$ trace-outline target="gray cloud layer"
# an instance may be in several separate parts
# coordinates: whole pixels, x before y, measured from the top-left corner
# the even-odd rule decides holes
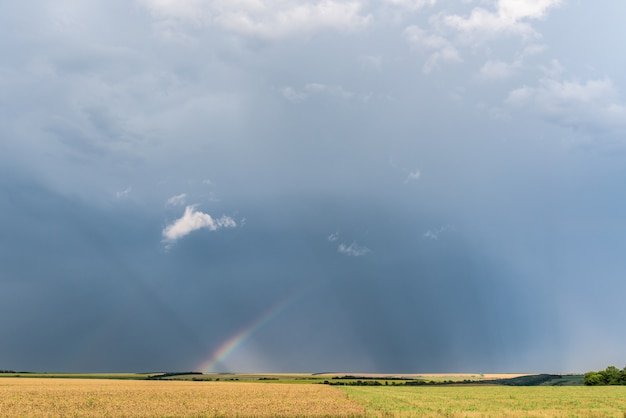
[[[7,3],[0,5],[0,194],[0,291],[1,368],[64,371],[190,370],[205,362],[227,340],[277,305],[286,307],[219,364],[224,369],[279,371],[357,370],[387,372],[454,371],[582,371],[620,363],[626,340],[616,331],[625,319],[618,298],[623,292],[624,201],[620,193],[624,175],[624,60],[613,49],[624,6],[606,1],[591,5],[555,0],[444,3],[439,1],[194,1]],[[599,339],[611,342],[590,355],[588,342]],[[598,30],[573,31],[582,24]]]

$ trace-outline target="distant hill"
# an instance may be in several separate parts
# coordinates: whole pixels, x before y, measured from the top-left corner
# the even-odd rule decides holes
[[[583,375],[565,375],[543,374],[539,374],[537,375],[530,375],[503,379],[485,380],[478,383],[483,384],[491,384],[511,386],[579,386],[583,385]]]

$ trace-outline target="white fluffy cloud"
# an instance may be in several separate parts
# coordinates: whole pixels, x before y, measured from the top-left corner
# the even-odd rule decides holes
[[[371,252],[372,250],[368,248],[363,246],[359,246],[356,242],[352,242],[349,246],[343,243],[338,246],[338,252],[345,255],[355,257],[359,257],[367,254]]]
[[[497,6],[498,14],[504,17],[518,20],[526,18],[533,19],[537,19],[545,17],[548,11],[552,8],[558,6],[561,2],[561,0],[499,0]]]
[[[538,111],[545,117],[562,125],[589,130],[594,130],[598,129],[611,131],[616,130],[620,132],[626,128],[626,106],[619,103],[617,91],[611,80],[607,78],[583,81],[560,81],[546,78],[541,80],[536,87],[523,86],[510,92],[506,101],[510,105],[527,108]]]
[[[448,26],[464,33],[467,38],[496,36],[503,33],[511,33],[520,35],[526,38],[539,36],[528,21],[544,18],[549,10],[560,5],[561,0],[498,0],[495,5],[495,10],[491,11],[480,7],[475,7],[467,18],[457,14],[444,16],[442,20]]]
[[[214,218],[208,214],[196,210],[194,206],[187,206],[182,217],[178,219],[163,229],[162,234],[165,240],[171,243],[183,237],[196,230],[204,228],[214,231],[221,228],[231,228],[237,226],[236,222],[230,217],[224,216],[218,219]]]
[[[425,50],[431,53],[423,67],[423,72],[426,74],[430,73],[441,62],[461,62],[463,61],[457,49],[445,38],[439,35],[434,34],[430,34],[415,25],[407,27],[404,31],[405,37],[411,46],[415,49]]]
[[[166,31],[186,25],[197,26],[214,26],[233,32],[265,38],[278,38],[298,33],[308,33],[323,29],[350,30],[361,28],[370,22],[372,16],[361,13],[361,5],[359,1],[336,1],[332,0],[310,1],[283,0],[137,0],[149,9],[155,18]]]
[[[560,5],[561,0],[494,0],[480,2],[493,5],[489,8],[475,6],[468,14],[456,14],[444,11],[432,15],[429,20],[430,24],[429,29],[423,29],[416,25],[411,25],[404,30],[404,37],[414,50],[421,50],[430,54],[423,66],[423,71],[426,75],[444,63],[460,63],[464,61],[460,52],[470,46],[475,47],[485,42],[510,34],[521,36],[525,41],[541,37],[532,25],[534,20],[545,18],[550,10]],[[526,47],[518,53],[514,61],[509,63],[492,56],[480,70],[479,77],[483,79],[506,79],[522,68],[526,56],[535,55],[544,50],[545,46],[527,43]],[[402,0],[393,0],[394,3],[402,4],[411,2]],[[471,52],[475,56],[475,50]]]

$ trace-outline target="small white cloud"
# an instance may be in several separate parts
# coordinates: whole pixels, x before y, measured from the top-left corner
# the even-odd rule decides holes
[[[327,238],[328,241],[330,242],[334,242],[338,240],[339,238],[339,233],[337,232],[333,233],[331,233]]]
[[[167,205],[174,206],[181,206],[185,204],[187,196],[186,193],[184,193],[170,197],[167,201]]]
[[[357,245],[357,242],[353,242],[349,245],[341,244],[338,247],[338,252],[347,256],[358,257],[365,255],[371,252],[372,250],[366,247]]]
[[[607,78],[592,80],[588,80],[584,82],[574,81],[561,81],[547,78],[541,80],[538,86],[534,87],[524,86],[510,92],[506,100],[507,104],[528,109],[533,112],[538,112],[548,120],[565,126],[590,130],[598,129],[623,133],[626,128],[626,107],[619,102],[617,90],[611,80]]]
[[[125,190],[116,192],[116,198],[119,199],[125,198],[128,197],[132,190],[132,188],[131,187],[127,187]]]
[[[498,0],[497,7],[498,14],[504,18],[508,18],[517,20],[522,19],[540,19],[545,17],[550,9],[559,6],[562,1],[560,0]]]
[[[450,225],[446,225],[436,230],[429,230],[423,234],[423,237],[427,239],[433,240],[437,240],[441,234],[447,231],[455,230],[454,229],[454,227]]]
[[[410,182],[411,181],[416,181],[420,179],[421,175],[421,171],[419,170],[412,170],[411,172],[410,170],[404,182],[405,184]]]
[[[182,217],[178,219],[163,229],[162,234],[164,238],[167,242],[172,243],[181,238],[196,230],[205,228],[214,231],[221,228],[232,228],[237,226],[236,222],[230,217],[226,216],[216,219],[208,214],[196,210],[196,205],[187,206]]]
[[[422,70],[424,74],[428,74],[442,62],[454,62],[459,63],[463,61],[457,49],[445,38],[439,35],[434,34],[430,34],[415,25],[407,27],[404,31],[404,36],[413,49],[419,49],[429,51],[431,54],[423,66]]]

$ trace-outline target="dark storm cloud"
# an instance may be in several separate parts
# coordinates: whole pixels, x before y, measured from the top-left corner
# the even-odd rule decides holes
[[[618,295],[622,294],[623,198],[623,59],[608,48],[583,47],[594,57],[584,62],[563,36],[593,6],[558,1],[470,3],[451,6],[435,1],[330,2],[300,1],[268,2],[259,10],[242,3],[122,1],[84,3],[68,0],[51,4],[1,4],[0,71],[0,262],[1,368],[69,371],[188,370],[207,363],[224,343],[270,313],[275,314],[218,364],[219,368],[253,371],[580,371],[618,362],[625,340],[611,331],[623,321]],[[612,347],[589,353],[589,346],[580,342],[610,336]],[[592,31],[585,34],[590,46],[609,41]],[[605,1],[599,8],[614,16],[620,7]]]

